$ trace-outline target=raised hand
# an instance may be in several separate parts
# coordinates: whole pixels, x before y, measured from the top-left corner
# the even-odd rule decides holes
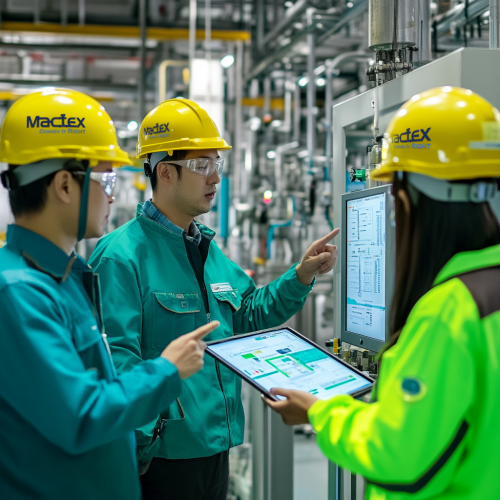
[[[334,245],[329,245],[328,242],[338,235],[340,229],[337,228],[322,238],[314,242],[306,251],[301,261],[296,268],[297,277],[300,283],[306,286],[310,284],[316,274],[324,274],[330,271],[335,265],[337,257],[337,247]]]

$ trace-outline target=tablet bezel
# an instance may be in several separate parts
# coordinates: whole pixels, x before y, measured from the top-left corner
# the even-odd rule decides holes
[[[216,353],[209,349],[213,345],[229,342],[243,338],[272,332],[276,332],[280,330],[287,330],[301,339],[324,353],[334,360],[338,362],[368,381],[371,385],[347,394],[355,398],[361,397],[371,391],[375,382],[372,378],[367,376],[357,369],[340,358],[329,352],[306,337],[288,326],[272,328],[239,335],[236,335],[222,339],[207,342],[207,346],[206,353],[234,372],[268,398],[276,401],[280,401],[277,397],[259,385],[247,374],[234,367]]]

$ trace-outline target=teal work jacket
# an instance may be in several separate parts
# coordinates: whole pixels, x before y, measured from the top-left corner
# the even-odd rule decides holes
[[[180,392],[180,378],[174,365],[162,358],[147,361],[125,375],[116,375],[101,326],[98,278],[80,257],[67,255],[59,248],[38,234],[14,225],[7,228],[7,245],[0,250],[0,325],[1,336],[0,359],[0,498],[10,500],[140,500],[140,488],[138,479],[134,428],[144,425],[170,404]]]
[[[304,286],[298,280],[294,266],[278,279],[259,290],[243,270],[225,256],[214,241],[210,241],[204,269],[204,284],[200,287],[188,257],[184,236],[147,217],[139,204],[137,217],[99,240],[89,262],[94,266],[100,277],[105,308],[104,321],[115,364],[119,372],[126,372],[143,361],[156,357],[174,339],[207,323],[207,316],[201,288],[206,288],[211,319],[220,321],[220,326],[205,339],[212,340],[280,325],[301,309],[312,286]],[[162,415],[164,427],[161,437],[152,443],[153,429],[159,425],[160,417],[135,432],[140,447],[140,461],[145,463],[153,457],[183,459],[211,456],[243,442],[244,416],[240,397],[241,379],[206,354],[204,367],[199,373],[183,381],[180,397]],[[197,224],[203,238],[213,239],[214,233],[203,225]]]

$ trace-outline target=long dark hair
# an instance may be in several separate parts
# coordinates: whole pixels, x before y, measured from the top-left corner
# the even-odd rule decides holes
[[[393,183],[393,192],[395,199],[396,241],[396,257],[395,290],[389,320],[390,340],[385,350],[396,343],[412,309],[420,298],[430,290],[439,272],[452,257],[459,252],[477,250],[500,243],[500,225],[488,203],[450,203],[436,201],[419,192],[417,204],[410,195],[410,189],[405,176],[400,180],[395,176]],[[403,203],[396,193],[403,188],[408,194],[410,201],[410,213],[405,212]]]

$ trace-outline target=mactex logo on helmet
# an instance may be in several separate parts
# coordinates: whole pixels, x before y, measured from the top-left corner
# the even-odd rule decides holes
[[[84,122],[85,118],[72,117],[66,118],[66,114],[62,114],[59,116],[51,117],[35,116],[36,117],[27,116],[27,128],[58,129],[61,130],[40,130],[40,133],[74,133],[85,134],[85,126]]]
[[[145,139],[149,139],[161,137],[169,137],[170,133],[169,127],[169,123],[159,124],[158,123],[153,127],[144,127],[143,130]]]
[[[431,145],[431,139],[428,134],[432,127],[425,129],[417,129],[413,131],[409,128],[406,129],[406,131],[400,134],[393,134],[392,139],[394,149],[395,148],[402,148],[423,149],[430,149]]]

